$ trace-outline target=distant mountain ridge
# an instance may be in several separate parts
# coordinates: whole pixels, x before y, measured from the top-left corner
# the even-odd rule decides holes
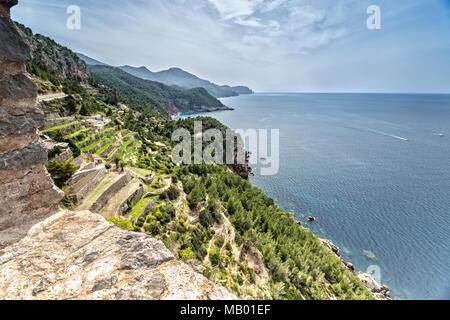
[[[118,68],[132,75],[145,80],[149,80],[158,82],[181,89],[205,88],[212,96],[219,98],[237,96],[243,94],[251,94],[255,93],[249,88],[244,86],[238,86],[218,85],[212,82],[200,78],[179,68],[173,68],[157,72],[153,72],[144,67],[134,67],[126,65],[118,67]],[[76,54],[89,65],[106,65],[106,64],[79,53]]]
[[[88,65],[93,65],[108,66],[108,65],[104,63],[89,57],[80,53],[75,53],[78,57],[84,61]]]
[[[127,105],[142,112],[148,111],[150,109],[158,110],[163,115],[173,115],[178,113],[191,112],[207,112],[232,109],[224,105],[218,100],[212,96],[203,88],[197,88],[185,90],[169,86],[159,82],[147,80],[132,75],[118,68],[109,66],[93,65],[89,65],[89,71],[95,81],[100,80],[101,83],[116,91]]]

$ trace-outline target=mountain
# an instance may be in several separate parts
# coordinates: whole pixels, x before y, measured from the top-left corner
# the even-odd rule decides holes
[[[84,61],[88,65],[97,65],[106,66],[108,65],[104,63],[89,57],[80,53],[75,53],[78,57]]]
[[[149,109],[156,110],[165,115],[170,114],[175,114],[181,112],[208,112],[222,110],[231,110],[218,100],[212,96],[203,88],[199,88],[183,90],[162,84],[162,83],[143,79],[134,76],[120,69],[107,66],[96,66],[92,65],[88,67],[91,75],[104,84],[118,92],[126,104],[133,108],[141,111],[145,111]]]
[[[67,91],[68,87],[73,87],[73,83],[68,83],[73,79],[80,79],[82,83],[87,84],[91,79],[91,72],[95,75],[97,81],[106,83],[97,83],[101,85],[107,84],[111,89],[120,94],[122,99],[131,106],[141,111],[157,111],[162,115],[167,116],[181,112],[205,112],[230,109],[208,93],[205,89],[199,88],[186,90],[173,87],[153,81],[149,81],[136,77],[117,68],[111,67],[103,63],[80,54],[76,54],[68,48],[60,45],[50,38],[38,34],[34,34],[31,29],[17,23],[17,27],[30,46],[32,58],[27,63],[27,70],[35,76],[35,80],[38,84],[39,94],[45,94],[58,91],[62,89]],[[87,106],[88,111],[94,109]],[[86,66],[90,63],[90,69]]]
[[[143,79],[161,82],[167,85],[190,89],[200,87],[204,88],[212,95],[218,98],[236,96],[242,94],[253,94],[252,90],[243,86],[233,87],[225,85],[221,86],[213,83],[207,80],[203,80],[198,77],[179,68],[173,68],[158,72],[153,72],[144,67],[137,68],[130,66],[123,66],[119,68],[133,75]]]
[[[179,68],[173,68],[158,72],[153,72],[144,67],[134,67],[126,65],[118,68],[132,75],[147,80],[156,81],[181,89],[205,88],[212,96],[219,98],[236,96],[246,94],[251,94],[255,93],[249,88],[244,86],[238,86],[218,85],[206,80],[201,79],[198,77]],[[106,66],[107,64],[91,58],[81,53],[76,53],[78,57],[85,61],[89,65],[99,65]]]
[[[17,22],[16,25],[21,32],[23,37],[29,44],[31,51],[31,62],[33,62],[34,66],[39,69],[39,73],[46,73],[46,77],[40,77],[46,80],[53,80],[53,76],[60,79],[70,77],[79,77],[85,84],[89,79],[89,75],[86,63],[81,59],[72,51],[68,48],[57,44],[54,40],[39,34],[34,34],[32,30]]]

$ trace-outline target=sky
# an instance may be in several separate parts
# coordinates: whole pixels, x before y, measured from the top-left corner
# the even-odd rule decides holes
[[[83,0],[19,0],[19,5],[12,9],[13,19],[73,50],[114,66],[124,65],[143,66],[155,71],[178,67],[219,84],[246,85],[258,92],[373,92],[450,93],[450,0],[127,0]],[[77,5],[81,10],[81,29],[72,31],[65,25],[69,15],[66,11],[69,5]],[[370,15],[366,9],[371,5],[379,5],[381,16],[381,29],[369,30],[366,22]]]

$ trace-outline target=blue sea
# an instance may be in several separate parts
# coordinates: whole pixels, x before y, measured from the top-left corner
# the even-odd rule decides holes
[[[249,180],[274,199],[284,210],[293,212],[297,219],[319,236],[333,241],[340,249],[344,259],[353,263],[358,270],[365,271],[373,264],[379,268],[381,281],[390,287],[394,299],[450,299],[450,95],[358,94],[257,94],[223,99],[223,103],[236,109],[208,114],[234,129],[280,129],[280,171],[275,176],[261,176],[258,172]],[[372,251],[377,258],[376,262],[367,260],[364,251]],[[307,222],[307,216],[317,217],[315,222]]]

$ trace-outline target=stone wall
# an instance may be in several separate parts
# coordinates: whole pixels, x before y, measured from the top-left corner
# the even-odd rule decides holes
[[[65,149],[61,154],[57,155],[53,158],[48,160],[48,162],[57,161],[55,162],[63,163],[69,160],[73,157],[73,153],[72,153],[71,149]]]
[[[44,124],[44,115],[37,105],[37,87],[33,81],[26,72],[25,63],[30,58],[30,49],[10,18],[10,8],[17,4],[17,0],[0,0],[0,165],[0,248],[15,242],[25,236],[30,227],[47,217],[52,213],[58,210],[58,202],[63,198],[63,193],[55,187],[44,166],[47,161],[47,151],[39,139],[38,128]]]
[[[144,193],[144,188],[142,185],[126,199],[123,200],[115,214],[118,217],[123,216],[127,211],[132,209],[142,197]]]
[[[97,199],[95,203],[91,206],[90,211],[98,213],[107,203],[117,192],[128,184],[131,180],[131,175],[129,171],[128,171],[124,174],[112,185]]]
[[[76,191],[77,192],[71,195],[74,196],[75,200],[79,202],[87,196],[97,185],[103,178],[106,174],[107,172],[106,167],[102,166],[97,169],[90,175],[88,177],[86,184]]]

